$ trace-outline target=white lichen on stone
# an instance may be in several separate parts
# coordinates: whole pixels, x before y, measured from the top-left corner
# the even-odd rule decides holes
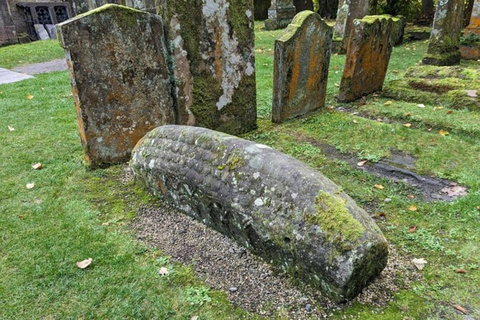
[[[254,202],[256,206],[263,206],[264,202],[261,198],[257,198]]]

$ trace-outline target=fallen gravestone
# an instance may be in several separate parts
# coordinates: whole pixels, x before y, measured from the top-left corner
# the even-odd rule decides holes
[[[462,39],[460,49],[461,53],[461,57],[465,59],[478,60],[480,59],[480,0],[475,0],[473,7],[469,25],[465,29],[465,33]]]
[[[133,146],[150,130],[165,123],[175,123],[174,105],[171,90],[171,78],[168,66],[167,52],[162,21],[158,16],[122,6],[106,5],[57,25],[57,33],[62,46],[66,50],[67,62],[70,72],[74,99],[76,106],[78,123],[86,160],[91,167],[99,167],[128,160]]]
[[[271,0],[271,6],[268,10],[268,18],[265,22],[265,29],[270,30],[274,30],[286,27],[292,20],[296,13],[296,9],[293,3],[293,0]]]
[[[157,8],[165,23],[173,66],[176,100],[179,123],[204,127],[233,134],[245,133],[256,128],[256,100],[253,5],[252,0],[241,0],[233,2],[225,0],[204,0],[198,5],[192,5],[190,1],[162,1]]]
[[[337,13],[337,17],[334,29],[334,38],[339,40],[341,42],[338,50],[341,54],[346,52],[349,39],[351,31],[353,28],[353,23],[354,19],[360,19],[368,15],[369,5],[368,0],[340,0]]]
[[[461,58],[461,54],[459,50],[460,43],[460,35],[463,24],[464,0],[439,0],[436,8],[434,20],[427,51],[422,60],[422,64],[442,66],[448,66],[458,64]]]
[[[227,235],[282,270],[319,289],[338,302],[355,297],[369,281],[380,273],[386,265],[388,252],[387,243],[380,230],[366,212],[336,185],[320,173],[302,163],[271,148],[225,134],[198,127],[167,125],[152,130],[138,143],[132,154],[131,167],[136,178],[155,194],[182,211],[209,226]]]
[[[325,106],[326,91],[332,36],[332,28],[323,21],[319,14],[309,11],[302,11],[297,15],[279,39],[275,40],[274,76],[273,93],[272,122],[280,123],[288,119],[300,116]]]
[[[339,101],[343,102],[347,102],[356,100],[367,94],[381,90],[384,82],[392,49],[392,44],[390,39],[390,35],[392,28],[392,19],[384,16],[372,16],[362,19],[354,20],[354,28],[350,35],[347,55],[339,91]]]

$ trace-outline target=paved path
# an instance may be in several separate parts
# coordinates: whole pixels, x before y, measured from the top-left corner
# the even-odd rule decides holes
[[[58,59],[50,61],[41,63],[32,64],[15,68],[11,70],[0,68],[0,84],[3,84],[16,82],[31,78],[33,78],[32,75],[49,72],[58,71],[62,71],[67,69],[66,63],[64,59]]]

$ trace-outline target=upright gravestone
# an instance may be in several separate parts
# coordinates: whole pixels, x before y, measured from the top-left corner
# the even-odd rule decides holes
[[[445,66],[457,64],[460,62],[461,54],[459,50],[460,42],[460,37],[463,21],[464,0],[439,0],[436,7],[435,16],[428,46],[427,52],[422,59],[422,63],[429,65]]]
[[[467,28],[465,28],[465,39],[460,48],[462,58],[476,60],[480,59],[480,0],[475,0],[473,7],[470,22]]]
[[[190,1],[174,1],[160,0],[156,10],[163,17],[168,30],[169,47],[171,51],[176,88],[177,108],[179,115],[179,123],[204,127],[233,134],[245,133],[256,128],[256,97],[253,16],[253,0],[228,1],[224,0],[202,0],[199,5],[192,5]]]
[[[348,50],[339,92],[339,101],[346,102],[353,101],[360,98],[365,95],[382,89],[387,70],[390,57],[392,50],[392,44],[390,39],[390,35],[392,28],[392,19],[384,16],[370,16],[370,17],[353,21],[354,28],[349,38]]]
[[[342,53],[346,51],[349,37],[353,24],[354,19],[360,19],[368,15],[369,5],[369,0],[340,0],[337,12],[337,16],[335,25],[334,30],[334,38],[338,39],[342,38],[339,50]]]
[[[167,52],[162,21],[159,16],[117,5],[106,5],[57,25],[57,34],[62,46],[66,51],[81,138],[86,160],[93,167],[99,167],[118,162],[128,161],[131,151],[140,138],[153,128],[164,124],[175,123],[174,105],[171,90],[171,77],[168,66]]]
[[[464,30],[466,35],[473,34],[479,36],[480,36],[480,0],[475,0],[474,3],[470,20],[468,27]]]
[[[292,20],[296,13],[296,9],[293,3],[293,0],[272,0],[271,6],[268,10],[268,18],[265,22],[265,28],[268,30],[274,30],[286,27]]]
[[[9,43],[13,43],[17,42],[17,38],[16,33],[15,26],[14,22],[10,13],[10,8],[8,2],[4,1],[0,1],[0,45]]]
[[[274,79],[273,92],[272,122],[280,123],[288,119],[302,115],[325,106],[326,91],[332,35],[332,28],[323,21],[319,14],[309,11],[302,11],[297,15],[281,37],[275,41]]]

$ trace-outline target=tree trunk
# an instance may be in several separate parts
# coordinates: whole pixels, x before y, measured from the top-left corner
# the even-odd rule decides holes
[[[468,0],[468,2],[466,5],[464,13],[464,27],[468,26],[469,24],[475,0]]]

